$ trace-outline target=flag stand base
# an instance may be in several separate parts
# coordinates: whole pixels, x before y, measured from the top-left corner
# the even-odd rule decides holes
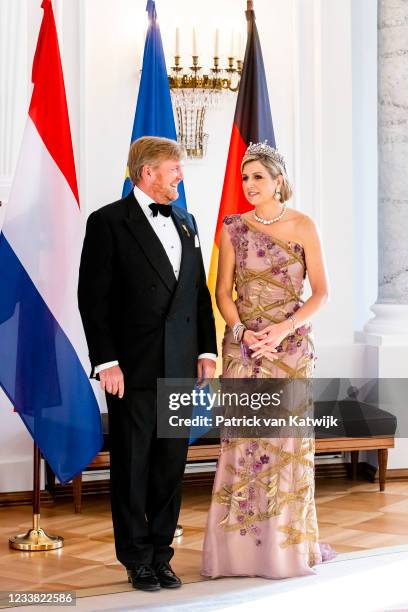
[[[175,530],[174,537],[177,538],[183,535],[183,529],[182,525],[178,524]]]
[[[58,549],[64,546],[64,539],[59,536],[49,536],[39,525],[39,514],[33,516],[33,528],[29,530],[26,534],[17,535],[9,539],[9,547],[14,549],[28,551],[41,551]]]

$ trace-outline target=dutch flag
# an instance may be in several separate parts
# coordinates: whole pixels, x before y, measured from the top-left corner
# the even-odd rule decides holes
[[[87,375],[88,359],[84,335],[77,306],[77,281],[83,232],[62,67],[51,0],[42,0],[44,12],[33,64],[32,79],[34,86],[19,158],[0,239],[0,385],[20,415],[42,453],[61,482],[66,482],[88,465],[102,445],[101,421],[98,403]]]

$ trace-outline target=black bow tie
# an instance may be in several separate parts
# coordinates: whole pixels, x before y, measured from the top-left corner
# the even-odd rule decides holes
[[[150,206],[149,207],[152,211],[154,217],[156,217],[159,213],[164,216],[168,218],[171,214],[172,210],[172,205],[170,204],[162,204],[152,203],[148,205]]]

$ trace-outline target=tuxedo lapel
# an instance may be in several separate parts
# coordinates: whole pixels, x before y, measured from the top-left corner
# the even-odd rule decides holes
[[[182,255],[177,287],[173,299],[173,305],[179,294],[182,294],[185,285],[189,276],[189,271],[195,260],[195,242],[195,230],[193,226],[177,208],[173,208],[172,215],[171,215],[180,237],[182,248]]]
[[[151,265],[167,287],[170,292],[174,292],[177,282],[172,266],[164,248],[145,215],[135,197],[132,190],[126,199],[128,204],[128,217],[124,220],[133,236],[137,241],[144,252]]]

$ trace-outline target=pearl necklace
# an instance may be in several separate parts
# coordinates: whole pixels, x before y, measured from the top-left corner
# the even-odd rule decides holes
[[[254,217],[256,221],[265,225],[270,225],[280,220],[284,215],[287,209],[286,204],[284,204],[281,213],[277,216],[269,220],[268,219],[264,219],[258,216],[254,210]]]

